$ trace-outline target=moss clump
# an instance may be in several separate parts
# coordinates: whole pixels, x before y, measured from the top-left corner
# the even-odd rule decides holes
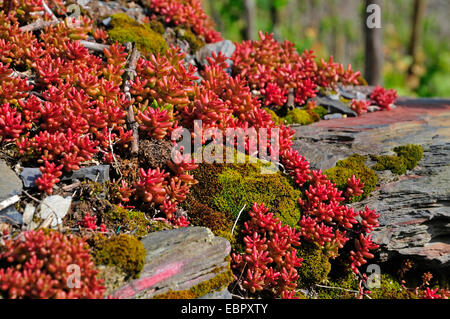
[[[163,33],[164,35],[165,30],[164,26],[160,21],[156,20],[151,20],[149,23],[150,28],[154,31],[162,35]]]
[[[301,266],[298,270],[300,286],[304,285],[311,286],[309,285],[319,284],[325,281],[331,269],[331,265],[329,259],[320,247],[313,243],[309,243],[305,242],[298,250],[298,256],[304,259]]]
[[[296,108],[294,109],[289,111],[284,119],[287,125],[288,124],[296,124],[307,125],[313,123],[314,121],[311,116],[307,111]]]
[[[354,154],[345,160],[341,160],[337,162],[335,167],[329,169],[324,171],[324,174],[334,183],[338,189],[345,192],[347,187],[347,179],[352,177],[353,174],[364,183],[363,192],[362,196],[356,196],[349,198],[350,202],[356,202],[368,197],[370,193],[374,190],[377,184],[377,176],[374,171],[365,165],[366,157],[358,154]]]
[[[295,189],[286,176],[279,172],[272,174],[262,174],[255,167],[250,165],[249,169],[244,170],[236,164],[225,168],[218,176],[218,181],[222,188],[220,193],[214,195],[212,201],[217,210],[227,212],[235,219],[245,204],[247,212],[251,208],[254,202],[263,203],[278,219],[294,228],[300,217],[300,209],[298,203],[298,199],[301,195],[300,191]]]
[[[326,286],[335,288],[329,288],[317,287],[318,299],[356,299],[359,295],[359,287],[358,281],[355,275],[350,271],[338,276],[330,278],[326,284]]]
[[[415,295],[407,290],[401,286],[401,284],[390,275],[386,274],[381,274],[381,288],[372,288],[370,296],[374,299],[415,299]]]
[[[188,290],[176,291],[170,290],[166,293],[155,296],[154,299],[194,299],[203,296],[207,294],[218,290],[227,286],[232,282],[233,275],[230,269],[224,272],[217,275],[211,279],[200,283],[192,287]]]
[[[199,38],[192,32],[190,28],[176,27],[175,31],[179,38],[188,42],[190,46],[191,51],[194,53],[207,44],[203,41],[203,40]]]
[[[132,235],[122,234],[109,239],[99,238],[96,242],[96,250],[94,256],[97,265],[115,266],[126,274],[128,278],[137,278],[139,274],[142,270],[145,262],[146,251],[142,243]]]
[[[385,155],[381,156],[373,156],[372,158],[376,160],[378,162],[373,167],[374,170],[380,171],[385,170],[389,170],[393,173],[397,175],[402,175],[406,173],[407,169],[406,165],[404,161],[403,157],[401,157],[393,155]]]
[[[412,144],[408,144],[408,145],[401,146],[394,148],[394,152],[396,152],[397,156],[402,157],[406,166],[407,169],[410,170],[414,169],[417,165],[417,164],[423,157],[423,148],[419,145]]]
[[[251,208],[254,202],[262,203],[285,224],[295,226],[299,220],[301,211],[297,201],[302,193],[294,188],[294,184],[288,177],[279,172],[272,174],[262,174],[268,164],[255,159],[256,163],[249,162],[249,157],[245,155],[244,162],[201,164],[192,174],[200,182],[192,187],[187,200],[182,204],[188,212],[193,225],[207,225],[215,235],[222,236],[230,240],[234,247],[238,249],[233,243],[240,242],[240,230],[248,215],[246,214]],[[240,210],[246,206],[238,221],[235,231],[231,237],[231,230]],[[235,153],[235,160],[240,156]]]
[[[315,107],[312,111],[313,112],[319,116],[321,118],[323,118],[327,113],[328,115],[328,113],[327,109],[321,106],[319,106]]]
[[[271,118],[274,123],[274,124],[278,125],[282,124],[283,121],[280,118],[274,111],[268,108],[263,108],[271,117]]]
[[[139,239],[140,239],[148,235],[150,223],[143,212],[139,211],[134,211],[128,210],[117,205],[114,205],[112,209],[111,209],[104,215],[108,221],[110,225],[116,228],[120,227],[120,230],[132,232],[130,233]]]
[[[112,28],[108,32],[109,36],[113,41],[117,41],[120,43],[131,42],[135,43],[137,47],[144,55],[149,56],[152,54],[161,53],[167,49],[167,44],[161,35],[153,30],[150,26],[139,23],[124,13],[118,13],[111,16],[112,20],[111,21]]]

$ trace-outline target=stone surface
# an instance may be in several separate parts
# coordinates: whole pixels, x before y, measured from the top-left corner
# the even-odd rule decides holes
[[[0,161],[0,202],[1,202],[15,195],[20,195],[22,192],[22,183],[20,179],[13,170],[8,167],[4,161]],[[15,223],[22,224],[22,215],[14,208],[14,204],[0,211],[0,222],[11,222]]]
[[[66,181],[78,179],[88,179],[99,183],[103,183],[109,180],[109,175],[110,165],[97,165],[95,166],[83,167],[78,170],[67,173],[64,172],[60,179],[62,181]],[[40,177],[42,174],[39,168],[31,168],[25,167],[22,171],[20,176],[22,180],[25,188],[27,188],[36,186],[35,183],[36,178]]]
[[[142,240],[147,252],[145,266],[138,279],[129,282],[115,291],[112,296],[119,298],[139,298],[150,299],[158,295],[166,293],[170,290],[177,291],[187,290],[192,287],[212,279],[218,275],[229,270],[229,263],[227,259],[231,249],[229,242],[225,239],[214,235],[209,229],[202,227],[189,227],[172,230],[166,230],[153,233]],[[206,297],[219,296],[228,297],[223,286],[217,294],[213,291],[208,293]]]
[[[322,106],[327,109],[329,113],[338,113],[345,114],[349,116],[356,117],[357,113],[351,109],[345,104],[341,101],[337,99],[325,96],[318,96],[311,99],[311,100],[315,101],[318,105]]]
[[[213,52],[217,55],[221,52],[225,56],[229,58],[227,62],[231,69],[232,63],[231,58],[236,48],[234,43],[228,39],[223,41],[206,45],[199,50],[195,54],[197,62],[201,67],[205,66],[207,62],[206,58],[211,57]]]
[[[377,172],[380,184],[370,197],[362,202],[353,205],[360,210],[366,205],[380,213],[380,227],[373,232],[374,239],[380,246],[380,259],[384,261],[394,258],[409,258],[414,260],[420,268],[449,269],[450,261],[450,101],[436,100],[429,104],[430,100],[406,100],[398,99],[396,108],[391,111],[366,114],[360,117],[318,122],[309,126],[295,126],[296,133],[293,147],[311,161],[311,167],[324,170],[334,166],[338,160],[343,159],[355,153],[364,154],[391,154],[394,147],[411,143],[421,145],[424,149],[424,157],[415,169],[400,177],[396,176],[389,172]]]
[[[55,227],[62,224],[62,220],[66,215],[71,205],[72,201],[72,197],[68,197],[64,198],[58,195],[50,196],[45,198],[38,208],[38,217],[45,221],[49,216],[53,214],[53,218],[51,223],[51,227]]]
[[[343,117],[341,113],[334,113],[330,114],[326,114],[323,119],[326,120],[337,119],[341,119]]]

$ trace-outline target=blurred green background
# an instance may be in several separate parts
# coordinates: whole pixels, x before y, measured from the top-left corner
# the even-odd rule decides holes
[[[414,24],[415,0],[380,0],[382,16],[382,28],[384,60],[382,81],[384,86],[396,89],[400,95],[428,97],[450,97],[450,0],[417,0],[423,3],[423,17],[418,27],[421,32],[414,67],[410,68],[413,60],[408,49]],[[365,52],[363,24],[363,13],[365,9],[365,1],[361,0],[253,0],[255,8],[255,31],[252,38],[257,38],[257,30],[273,32],[278,40],[286,39],[295,43],[299,52],[313,48],[320,57],[334,56],[336,61],[346,64],[351,63],[355,70],[364,71],[364,58]],[[245,0],[202,0],[207,12],[214,20],[218,29],[225,38],[235,41],[240,41],[247,38],[245,31],[247,23],[245,4]]]

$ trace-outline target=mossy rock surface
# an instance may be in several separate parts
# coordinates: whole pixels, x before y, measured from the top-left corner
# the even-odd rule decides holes
[[[370,296],[374,299],[416,299],[415,295],[403,288],[399,282],[392,276],[388,274],[381,274],[380,288],[375,288],[371,289],[371,294]]]
[[[138,278],[139,274],[143,269],[145,261],[146,251],[143,244],[138,239],[131,235],[127,234],[121,234],[108,239],[106,239],[101,237],[97,238],[94,256],[97,265],[115,266],[126,274],[128,278]]]
[[[335,183],[337,188],[345,193],[347,186],[347,179],[352,177],[354,175],[364,183],[363,192],[362,196],[354,196],[350,198],[350,202],[356,202],[368,197],[372,191],[376,188],[377,182],[377,176],[375,172],[367,166],[365,164],[366,157],[358,154],[353,154],[353,155],[343,160],[338,161],[334,167],[324,171],[325,174],[331,182]]]
[[[107,224],[115,229],[119,231],[128,231],[136,237],[140,239],[148,235],[150,227],[150,222],[146,217],[144,212],[131,210],[126,209],[117,205],[113,205],[113,208],[104,213],[103,216],[107,220]]]
[[[268,108],[263,108],[271,117],[271,118],[274,123],[274,124],[278,125],[282,124],[283,120],[272,110]]]
[[[205,41],[204,41],[195,35],[190,28],[180,27],[175,28],[175,30],[178,37],[179,38],[188,42],[192,53],[194,53],[206,45]]]
[[[194,286],[187,290],[183,290],[179,291],[175,290],[170,290],[166,293],[154,296],[154,299],[195,299],[203,296],[209,293],[220,290],[229,285],[233,279],[232,271],[228,269],[227,271],[220,273],[211,279],[200,283]],[[219,272],[220,270],[216,271]]]
[[[111,16],[111,23],[112,29],[108,30],[109,37],[114,41],[118,41],[120,43],[131,42],[135,43],[138,49],[147,57],[153,54],[161,53],[167,50],[167,44],[161,34],[155,31],[148,25],[139,23],[124,13],[118,13]]]
[[[376,160],[377,162],[378,163],[373,166],[373,169],[378,171],[389,170],[394,174],[398,175],[402,175],[406,173],[407,169],[405,162],[403,157],[401,157],[394,155],[383,155],[381,156],[373,156],[372,158]]]
[[[307,286],[311,286],[322,283],[326,280],[329,273],[331,269],[331,265],[327,256],[322,249],[313,243],[303,242],[301,246],[298,250],[298,256],[303,258],[302,266],[298,269],[299,279],[299,286],[301,287],[305,285]]]
[[[423,148],[419,145],[412,144],[408,144],[408,145],[401,146],[394,148],[394,152],[396,152],[397,156],[402,157],[407,169],[410,170],[414,169],[417,165],[419,161],[423,158]]]
[[[310,113],[308,111],[299,109],[297,108],[292,109],[294,110],[290,110],[284,118],[286,124],[295,124],[306,125],[310,124],[314,122],[314,120]]]
[[[316,107],[311,111],[313,112],[319,116],[319,118],[323,118],[327,113],[328,115],[328,110],[322,106],[318,106]]]
[[[287,176],[278,171],[271,174],[263,174],[268,172],[268,164],[257,160],[256,163],[251,163],[248,156],[244,156],[245,163],[228,163],[200,164],[198,168],[193,171],[193,175],[200,182],[191,188],[191,193],[184,204],[194,225],[208,226],[217,235],[226,237],[232,242],[230,231],[241,210],[245,206],[244,210],[239,219],[237,227],[234,232],[235,236],[240,233],[239,229],[248,218],[248,213],[254,202],[263,203],[277,217],[285,224],[295,227],[300,217],[300,207],[297,200],[301,195],[300,190],[296,189],[293,181]]]
[[[343,273],[338,276],[334,276],[328,280],[324,286],[327,286],[328,288],[321,287],[317,287],[318,299],[356,299],[359,295],[359,290],[358,281],[355,275],[350,271],[346,271],[348,272]]]

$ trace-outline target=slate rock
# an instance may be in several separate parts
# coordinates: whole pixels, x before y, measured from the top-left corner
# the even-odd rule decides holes
[[[0,161],[0,202],[5,200],[15,195],[20,195],[22,192],[22,183],[20,179],[12,169],[8,167],[4,161]],[[10,222],[11,219],[15,222],[19,224],[23,223],[22,219],[22,215],[14,208],[14,204],[0,211],[0,220],[3,221]]]
[[[326,114],[324,117],[324,120],[339,119],[343,118],[342,114],[340,113],[334,113],[330,114]]]
[[[210,293],[199,298],[197,299],[232,299],[232,296],[228,289],[226,288],[220,291]]]
[[[383,261],[398,256],[408,256],[420,264],[427,265],[431,268],[445,268],[450,269],[450,214],[450,143],[442,145],[432,145],[424,151],[424,158],[413,171],[404,176],[399,180],[383,185],[367,199],[354,205],[358,210],[366,205],[376,210],[380,215],[380,227],[373,232],[373,238],[381,247]]]
[[[408,104],[399,103],[397,108],[388,112],[380,112],[368,113],[361,117],[338,120],[321,121],[308,126],[292,126],[296,130],[292,147],[311,162],[311,168],[325,170],[334,166],[337,161],[357,153],[364,155],[372,154],[379,155],[391,154],[394,147],[412,143],[420,145],[424,148],[424,156],[415,169],[402,176],[397,176],[389,172],[377,172],[379,186],[370,196],[362,202],[351,204],[357,210],[363,209],[366,205],[380,213],[380,227],[373,232],[373,240],[381,246],[378,252],[378,259],[370,262],[392,264],[393,260],[412,259],[416,268],[428,271],[446,272],[450,270],[450,103],[440,103],[428,104],[428,100],[408,100]],[[368,159],[366,164],[374,164]]]
[[[55,227],[62,224],[62,220],[66,215],[70,208],[72,202],[72,198],[71,196],[64,198],[58,195],[53,196],[49,196],[45,198],[38,208],[39,210],[38,217],[42,219],[42,220],[46,220],[50,215],[54,215],[53,219],[51,223],[51,227]]]
[[[99,183],[103,183],[110,180],[109,174],[110,166],[108,165],[97,165],[95,166],[83,167],[78,170],[67,173],[64,172],[60,179],[62,181],[66,181],[78,179],[79,180],[84,179],[88,179]],[[20,176],[23,182],[24,187],[28,188],[36,186],[35,180],[42,175],[42,174],[39,168],[29,168],[25,167],[22,171]]]
[[[212,57],[213,51],[217,56],[221,52],[224,56],[228,57],[227,63],[229,64],[229,68],[228,72],[231,72],[232,62],[231,58],[236,48],[235,44],[229,40],[225,40],[223,41],[205,45],[201,49],[196,52],[195,56],[197,61],[200,66],[204,67],[207,63],[206,57]]]
[[[228,258],[231,248],[230,243],[224,238],[215,236],[209,229],[202,227],[188,227],[171,230],[164,230],[153,233],[142,240],[147,253],[144,268],[139,278],[131,281],[119,288],[113,293],[114,297],[127,299],[131,298],[148,299],[166,293],[170,290],[175,291],[182,291],[212,279],[221,274],[226,274],[230,272]],[[216,296],[227,296],[226,292],[216,295],[216,291],[211,291],[204,295],[212,294]],[[226,287],[220,287],[217,291],[221,291]]]
[[[336,113],[347,114],[345,115],[356,117],[357,113],[351,109],[341,101],[325,96],[318,96],[311,99],[311,100],[315,101],[318,105],[322,106],[325,108],[327,108],[330,113]]]

